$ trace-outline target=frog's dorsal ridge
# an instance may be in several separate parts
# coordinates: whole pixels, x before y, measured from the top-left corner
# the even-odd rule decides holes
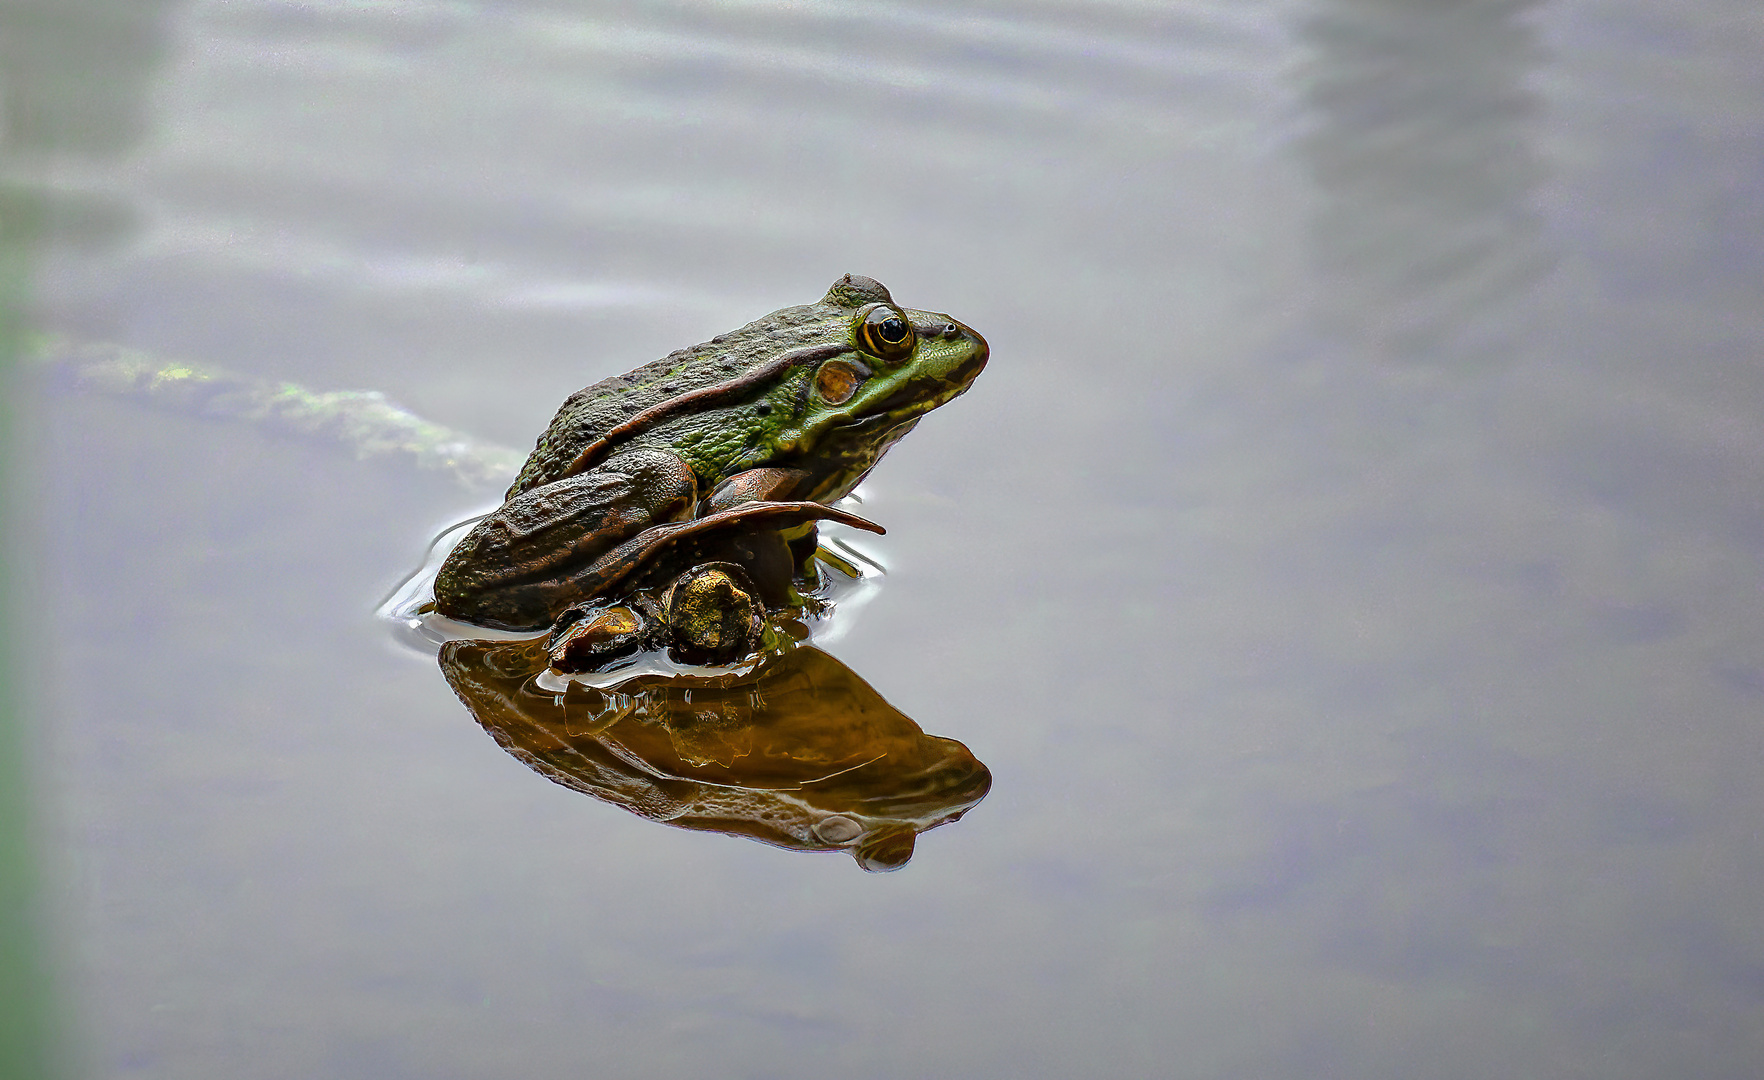
[[[585,447],[553,480],[578,474],[603,462],[620,445],[674,416],[689,413],[696,409],[709,408],[735,400],[773,381],[792,368],[830,358],[850,350],[842,341],[793,350],[758,368],[721,383],[699,389],[662,402],[611,428]],[[543,480],[535,475],[524,484],[519,478],[507,493],[511,498]]]

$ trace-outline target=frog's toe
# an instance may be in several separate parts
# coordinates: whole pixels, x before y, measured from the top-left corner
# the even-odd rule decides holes
[[[915,848],[916,832],[908,826],[902,825],[883,829],[865,838],[850,850],[854,858],[862,869],[871,872],[886,872],[900,869],[910,860]]]

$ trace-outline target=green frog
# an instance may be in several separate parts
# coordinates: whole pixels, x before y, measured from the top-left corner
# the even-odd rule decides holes
[[[546,629],[567,610],[666,581],[698,562],[735,559],[731,551],[748,552],[750,563],[766,567],[785,557],[801,568],[814,557],[816,522],[829,520],[880,533],[882,527],[827,505],[847,495],[924,414],[964,392],[986,364],[989,348],[981,336],[947,315],[899,307],[884,286],[870,278],[846,274],[815,304],[783,309],[724,335],[580,390],[564,402],[497,510],[479,522],[446,559],[435,581],[436,609],[445,616],[512,632]]]

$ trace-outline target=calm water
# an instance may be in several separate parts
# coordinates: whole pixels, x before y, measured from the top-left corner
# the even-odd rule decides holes
[[[848,859],[660,825],[538,777],[485,735],[431,659],[400,646],[373,610],[437,531],[500,491],[327,430],[253,421],[212,401],[102,392],[61,361],[18,378],[28,550],[29,698],[61,980],[79,1067],[99,1078],[634,1077],[1752,1078],[1764,1071],[1764,501],[1764,24],[1750,0],[1304,0],[1154,4],[339,2],[12,3],[0,17],[7,185],[50,215],[35,271],[35,326],[312,391],[371,390],[486,447],[526,447],[569,391],[864,274],[987,335],[994,359],[975,387],[897,446],[865,490],[888,578],[831,653],[927,733],[962,741],[992,770],[992,792],[962,820],[925,833],[899,873],[866,875]]]

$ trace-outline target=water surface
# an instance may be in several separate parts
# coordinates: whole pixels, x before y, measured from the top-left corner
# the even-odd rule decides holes
[[[313,395],[365,390],[480,448],[526,448],[568,392],[864,274],[987,335],[994,360],[969,394],[923,421],[865,487],[887,580],[832,652],[922,730],[964,742],[992,770],[992,792],[960,822],[928,832],[899,872],[658,824],[541,779],[485,736],[430,659],[401,647],[372,612],[438,529],[492,502],[501,484],[410,453],[367,453],[348,430],[91,383],[65,355],[19,380],[31,549],[29,686],[65,995],[84,1072],[97,1077],[1397,1077],[1751,1078],[1764,1066],[1763,872],[1764,586],[1764,296],[1764,28],[1744,3],[1520,0],[1028,4],[92,3],[9,13],[5,182],[48,206],[54,228],[37,261],[34,326]]]

